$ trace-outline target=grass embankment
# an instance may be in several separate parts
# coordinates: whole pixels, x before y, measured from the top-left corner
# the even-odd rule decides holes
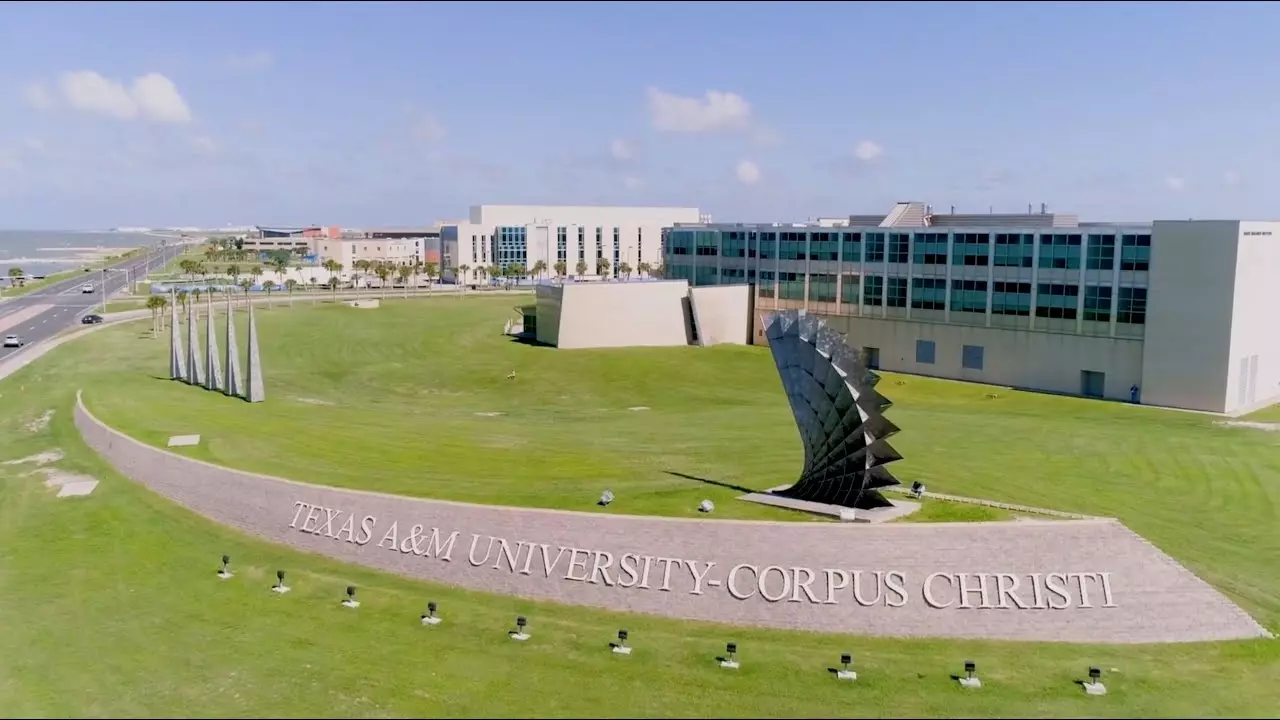
[[[18,458],[58,447],[67,454],[58,466],[102,479],[90,497],[60,501],[22,466],[0,466],[0,598],[7,622],[0,644],[0,707],[12,716],[836,716],[1272,716],[1280,677],[1280,641],[1116,646],[877,639],[731,628],[520,601],[415,582],[260,543],[202,519],[120,478],[82,445],[69,417],[76,387],[83,388],[103,420],[153,441],[162,433],[201,432],[209,458],[307,480],[500,502],[583,507],[611,482],[623,512],[684,512],[688,500],[715,492],[715,486],[667,478],[664,469],[760,488],[795,473],[800,450],[766,352],[758,348],[562,351],[524,346],[498,335],[508,298],[443,299],[363,311],[336,306],[258,313],[270,396],[263,406],[234,403],[162,380],[165,343],[149,339],[145,323],[110,328],[64,346],[0,384],[0,459]],[[1280,537],[1275,532],[1280,454],[1274,433],[1214,427],[1210,417],[1008,392],[988,401],[980,387],[888,375],[882,389],[894,400],[903,480],[922,479],[934,490],[1117,516],[1234,597],[1274,630],[1280,625]],[[1091,663],[1104,668],[1110,694],[1094,699],[1073,684]],[[947,677],[975,659],[985,687],[963,692]],[[839,684],[827,671],[843,652],[853,652],[859,681]],[[726,673],[713,662],[728,640],[738,641],[743,670]],[[534,640],[518,645],[504,636],[516,613],[528,615]],[[446,624],[428,630],[416,622],[427,600],[438,600]],[[631,632],[632,657],[613,657],[606,644],[624,627]],[[294,592],[282,597],[267,591],[276,568],[287,568]],[[212,575],[222,552],[232,555],[236,578],[221,583]],[[338,606],[346,584],[358,584],[363,605],[356,612]],[[29,424],[49,409],[57,409],[47,428]],[[716,511],[735,502],[727,490]]]

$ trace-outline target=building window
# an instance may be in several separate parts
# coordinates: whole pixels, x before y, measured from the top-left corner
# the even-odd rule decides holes
[[[779,299],[794,300],[805,300],[805,277],[803,273],[785,272],[778,273],[779,283],[779,291],[778,295]]]
[[[760,259],[776,259],[778,256],[777,243],[777,233],[773,232],[760,233],[759,246],[759,255]]]
[[[780,235],[779,258],[783,260],[802,260],[807,259],[806,253],[807,237],[807,233],[797,232],[782,232]]]
[[[947,260],[947,249],[948,237],[947,233],[916,233],[913,251],[913,263],[919,265],[945,265]]]
[[[1148,271],[1150,259],[1150,235],[1133,235],[1127,234],[1122,236],[1121,259],[1121,271]]]
[[[911,305],[912,309],[944,310],[946,301],[946,280],[942,278],[912,278]]]
[[[577,260],[581,262],[585,261],[585,229],[579,226],[577,234]]]
[[[637,228],[637,263],[644,262],[643,247],[643,228]]]
[[[1144,288],[1122,287],[1118,289],[1117,320],[1120,323],[1144,325],[1148,290]]]
[[[595,227],[595,257],[597,261],[603,257],[603,238],[602,227]]]
[[[557,262],[567,262],[567,230],[564,226],[557,228]]]
[[[880,276],[866,276],[863,283],[863,304],[869,306],[882,306],[884,303],[884,278]]]
[[[951,287],[951,310],[956,311],[986,314],[987,301],[987,282],[974,280],[952,280]]]
[[[674,256],[693,254],[693,250],[694,244],[692,231],[674,230],[668,234],[668,251]]]
[[[910,235],[905,233],[889,233],[887,262],[892,263],[906,263],[909,261]]]
[[[1102,235],[1098,234],[1089,234],[1086,261],[1086,269],[1093,270],[1110,270],[1114,269],[1115,247],[1115,234]]]
[[[719,255],[719,233],[714,231],[694,231],[696,255],[701,256],[713,257]]]
[[[1084,312],[1084,320],[1096,322],[1110,322],[1112,295],[1112,286],[1097,286],[1091,285],[1085,287]]]
[[[839,257],[838,237],[840,233],[830,232],[816,232],[811,235],[809,249],[809,259],[823,261],[837,261]]]
[[[775,295],[775,285],[774,287],[775,278],[774,271],[759,271],[758,294],[760,297],[773,298]]]
[[[809,300],[817,302],[835,302],[836,296],[836,275],[832,274],[811,274],[809,277]]]
[[[758,254],[758,243],[759,245],[758,233],[753,231],[748,233],[747,244],[747,258],[756,258]]]
[[[620,263],[620,229],[616,227],[613,230],[613,257],[611,271],[614,278],[618,277],[618,270]]]
[[[1029,268],[1033,266],[1034,246],[1034,236],[1030,234],[996,234],[992,264],[997,267],[1018,267]]]
[[[861,258],[862,246],[860,233],[852,232],[846,232],[841,234],[841,253],[843,262],[850,263],[857,263],[861,262]]]
[[[865,262],[884,262],[885,258],[885,233],[867,233],[865,236]]]
[[[1081,260],[1081,234],[1041,234],[1040,239],[1040,250],[1038,268],[1079,269]]]
[[[1031,283],[1006,282],[993,281],[992,308],[992,315],[1003,315],[1026,316],[1030,315],[1031,299]]]
[[[842,303],[855,305],[859,304],[859,294],[860,290],[859,275],[843,274],[841,281],[841,299]]]
[[[934,341],[926,340],[917,340],[916,344],[915,361],[919,364],[935,364],[936,345]]]
[[[899,277],[890,277],[887,282],[886,305],[890,307],[905,308],[907,303],[907,279]]]
[[[984,358],[984,346],[962,345],[962,368],[966,369],[979,371],[983,370]]]
[[[952,264],[957,265],[986,267],[989,263],[990,234],[985,233],[956,233],[953,238],[952,257]]]
[[[743,257],[746,255],[747,243],[747,233],[744,231],[728,231],[723,233],[722,248],[722,255],[726,257]]]
[[[1079,287],[1075,285],[1040,283],[1037,290],[1036,307],[1036,317],[1071,320],[1077,318],[1077,300],[1079,293]]]

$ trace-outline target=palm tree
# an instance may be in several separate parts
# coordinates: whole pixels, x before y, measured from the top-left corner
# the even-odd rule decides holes
[[[396,275],[398,280],[404,287],[404,295],[406,299],[408,298],[409,282],[410,277],[416,274],[417,265],[402,264],[397,267]]]
[[[306,279],[303,273],[303,267],[299,264],[293,266],[293,270],[297,273],[298,277],[300,283],[306,283]]]
[[[607,278],[610,268],[610,264],[608,260],[602,257],[597,259],[597,275],[602,278]]]
[[[487,277],[491,279],[491,280],[495,278],[501,279],[505,278],[504,268],[495,263],[495,264],[490,265],[486,273]]]
[[[619,265],[618,270],[619,274],[623,276],[624,280],[629,280],[630,276],[632,272],[632,268],[628,263],[624,261]]]
[[[313,306],[317,300],[317,296],[315,293],[316,288],[318,284],[318,280],[314,275],[308,279],[308,283],[312,292]]]
[[[246,308],[250,302],[251,302],[249,296],[250,291],[253,286],[253,280],[246,278],[239,281],[238,285],[244,293]]]
[[[582,280],[584,276],[588,269],[588,265],[583,260],[579,260],[575,266],[575,273],[578,279],[578,280]]]
[[[249,271],[256,285],[264,273],[264,269],[261,265],[256,265]]]
[[[276,283],[272,280],[268,280],[263,282],[262,286],[267,295],[268,303],[268,307],[270,310],[272,306],[271,293],[276,287]]]
[[[462,291],[465,292],[469,273],[471,267],[467,264],[463,264],[458,267],[462,282],[461,287]]]
[[[439,264],[433,261],[428,261],[423,264],[423,273],[426,277],[428,290],[430,290],[433,282],[439,275]]]
[[[518,284],[520,280],[527,276],[528,272],[523,264],[519,263],[513,263],[507,267],[509,280],[508,289],[513,285]]]
[[[181,310],[185,311],[188,300],[188,292],[185,290],[179,290],[176,294],[176,299]]]
[[[535,277],[540,278],[547,270],[547,263],[543,260],[539,259],[533,266],[529,273]]]
[[[358,297],[360,284],[359,281],[364,275],[368,273],[371,263],[368,259],[359,259],[353,262],[353,285]]]
[[[297,281],[291,278],[284,281],[284,286],[289,295],[289,304],[291,308],[293,305],[293,292],[297,285]]]
[[[393,269],[387,262],[380,262],[375,265],[374,270],[375,274],[380,280],[380,287],[382,291],[381,299],[385,299],[388,282],[388,278],[392,275]]]
[[[16,267],[10,267],[7,274],[10,280],[10,287],[22,287],[25,283],[25,273],[21,268],[14,266]]]
[[[167,300],[163,296],[154,294],[149,296],[146,302],[146,307],[151,311],[152,319],[152,336],[154,340],[158,334],[158,320],[163,317],[162,311],[167,304]]]
[[[282,283],[284,279],[285,274],[289,268],[289,264],[287,259],[283,257],[278,256],[273,258],[269,263],[277,277],[278,281]]]
[[[665,272],[665,268],[662,264],[658,264],[653,266],[649,269],[649,275],[654,278],[662,278]]]
[[[338,275],[342,272],[343,267],[341,263],[334,262],[333,265],[334,270],[329,282],[330,288],[333,292],[333,299],[336,303],[336,293],[339,283]]]
[[[567,264],[563,261],[557,261],[552,268],[556,277],[562,281],[567,271]]]
[[[194,303],[198,308],[199,304],[202,294],[202,289],[196,286],[191,292],[192,299]]]
[[[646,276],[651,272],[652,266],[647,262],[639,262],[636,269],[642,278]]]
[[[237,264],[233,263],[226,268],[227,275],[230,275],[233,284],[238,285],[239,283],[239,277],[241,273],[241,269]]]

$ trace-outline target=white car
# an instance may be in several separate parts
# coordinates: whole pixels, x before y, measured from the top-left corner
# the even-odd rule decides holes
[[[8,348],[19,348],[26,344],[24,339],[16,335],[6,335],[3,342],[3,347]]]
[[[90,283],[86,283],[81,286],[81,292],[84,294],[89,294],[94,292],[94,285]]]

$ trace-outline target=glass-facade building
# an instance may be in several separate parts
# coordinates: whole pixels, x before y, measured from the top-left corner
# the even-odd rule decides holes
[[[1034,225],[1019,227],[1000,216],[999,225],[894,227],[849,225],[837,227],[813,225],[678,225],[669,229],[664,262],[668,278],[685,279],[695,286],[750,283],[756,286],[757,309],[800,308],[825,315],[890,319],[1138,339],[1144,335],[1152,245],[1150,224],[1074,224],[1068,228]]]

